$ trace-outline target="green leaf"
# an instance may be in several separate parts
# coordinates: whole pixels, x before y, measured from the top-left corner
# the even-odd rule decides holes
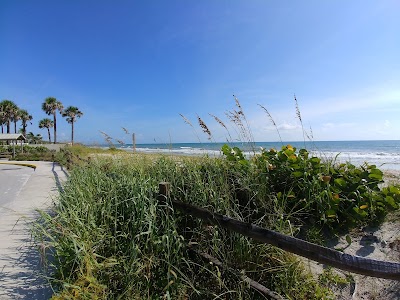
[[[400,194],[400,189],[398,187],[394,186],[390,186],[389,189],[390,193],[395,194]]]
[[[244,166],[250,165],[248,164],[250,163],[246,160],[243,159],[239,160],[239,163]]]
[[[299,155],[304,158],[306,159],[308,158],[308,154],[309,154],[307,150],[305,149],[300,149],[299,151]]]
[[[228,156],[231,155],[231,148],[226,144],[224,144],[221,149],[224,155]]]
[[[346,235],[345,240],[346,238],[346,242],[348,243],[349,246],[352,242],[351,237],[348,235]]]
[[[362,210],[357,207],[353,207],[353,209],[357,214],[359,216],[363,218],[367,216],[368,215],[366,211],[364,210]]]
[[[382,181],[383,176],[382,174],[378,174],[372,173],[368,175],[369,178],[374,180],[381,181]]]
[[[335,218],[336,216],[336,212],[333,210],[330,210],[326,211],[326,216],[329,218]]]
[[[288,157],[295,153],[293,150],[294,149],[288,149],[283,152],[288,156]]]
[[[310,161],[313,165],[317,165],[320,164],[320,160],[321,162],[320,158],[314,157],[313,156],[310,160]]]
[[[280,161],[287,161],[287,157],[288,158],[286,154],[284,152],[280,151],[278,154],[278,157]]]
[[[382,171],[378,169],[374,166],[374,168],[370,169],[370,174],[367,176],[371,179],[372,179],[376,180],[381,181],[383,177],[383,173]]]
[[[303,176],[303,172],[302,172],[297,171],[292,173],[293,175],[294,176],[298,178]]]
[[[339,186],[342,187],[344,187],[346,185],[346,181],[342,178],[338,178],[334,180],[334,183]]]
[[[395,201],[393,197],[389,196],[386,196],[385,201],[386,199],[386,203],[387,203],[393,208],[397,208],[398,206]]]

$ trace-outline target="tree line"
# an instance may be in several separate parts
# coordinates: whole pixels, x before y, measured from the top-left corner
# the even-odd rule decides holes
[[[78,118],[80,118],[83,114],[78,107],[70,106],[64,109],[63,103],[53,97],[47,97],[42,104],[42,110],[48,115],[53,116],[53,120],[46,118],[40,120],[38,124],[40,129],[47,128],[49,143],[51,143],[51,139],[50,128],[53,128],[53,140],[54,144],[57,143],[57,112],[61,114],[71,126],[71,143],[74,144],[74,124]],[[26,137],[27,135],[26,129],[28,124],[32,124],[31,120],[33,119],[32,115],[27,112],[29,111],[19,108],[12,100],[4,100],[0,102],[0,121],[1,133],[11,133],[11,128],[14,124],[14,133],[17,133],[17,123],[21,121],[21,127],[19,131],[21,133]],[[28,135],[34,136],[31,132]]]

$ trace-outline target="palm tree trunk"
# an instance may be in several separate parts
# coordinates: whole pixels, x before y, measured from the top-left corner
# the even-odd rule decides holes
[[[50,129],[51,128],[47,127],[48,133],[49,143],[51,143]]]
[[[55,145],[57,141],[56,134],[56,110],[53,115],[54,117],[54,143]]]
[[[72,129],[71,140],[72,146],[74,143],[74,121],[72,121],[71,126],[72,124]]]
[[[17,133],[17,121],[14,121],[14,133]]]
[[[23,121],[22,124],[22,133],[25,137],[26,135],[26,122]]]
[[[7,134],[10,134],[10,120],[7,120]],[[10,141],[6,141],[6,144],[9,145],[10,145]]]

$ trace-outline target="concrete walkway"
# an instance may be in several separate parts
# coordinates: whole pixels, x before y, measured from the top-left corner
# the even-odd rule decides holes
[[[62,184],[68,176],[64,169],[57,164],[50,162],[15,162],[15,164],[22,163],[29,163],[37,166],[35,171],[28,167],[5,165],[0,160],[0,177],[4,177],[0,184],[0,230],[0,299],[33,299],[42,300],[51,298],[52,291],[46,280],[38,274],[42,265],[40,254],[32,242],[29,226],[38,216],[35,209],[45,209],[49,207],[56,196],[62,188]],[[5,188],[4,182],[13,182],[10,188]],[[24,172],[23,168],[29,168]]]

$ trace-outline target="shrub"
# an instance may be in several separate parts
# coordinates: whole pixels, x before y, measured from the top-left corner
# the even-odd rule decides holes
[[[279,151],[262,149],[261,153],[256,155],[249,159],[245,158],[240,149],[225,145],[222,149],[224,155],[231,164],[234,171],[239,169],[244,173],[240,176],[251,177],[255,185],[265,185],[268,189],[267,193],[276,197],[277,201],[282,202],[287,214],[297,215],[304,223],[315,224],[320,227],[327,227],[331,230],[348,229],[354,226],[369,223],[379,222],[390,210],[398,208],[400,201],[400,188],[393,186],[381,189],[379,185],[382,183],[383,173],[374,165],[363,164],[363,166],[357,167],[349,163],[341,164],[336,164],[332,161],[323,161],[317,157],[311,156],[307,149],[302,149],[297,152],[295,148],[289,145],[285,146]],[[242,180],[237,179],[238,189]]]

